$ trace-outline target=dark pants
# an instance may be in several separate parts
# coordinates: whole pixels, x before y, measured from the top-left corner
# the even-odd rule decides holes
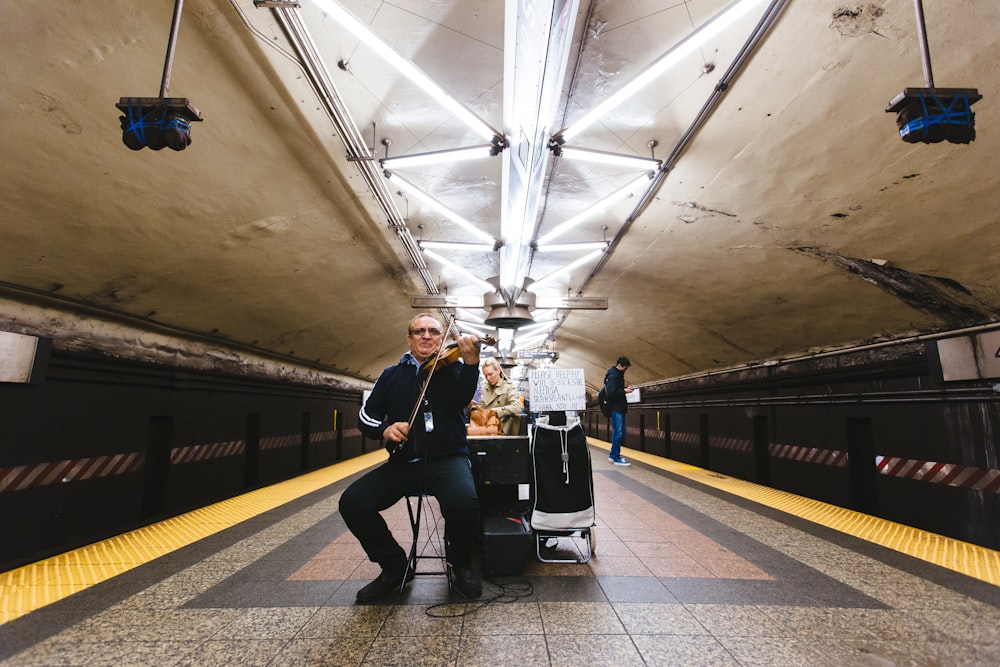
[[[441,459],[398,464],[383,464],[352,483],[341,496],[339,510],[347,526],[360,542],[370,560],[380,564],[383,568],[401,566],[405,561],[406,553],[393,536],[380,512],[394,505],[405,495],[424,493],[436,497],[445,523],[446,560],[454,566],[464,566],[470,563],[479,527],[479,504],[469,459],[462,454]]]
[[[625,413],[614,411],[611,416],[612,436],[612,441],[609,456],[613,461],[621,458],[620,450],[624,439],[625,433],[626,420]]]

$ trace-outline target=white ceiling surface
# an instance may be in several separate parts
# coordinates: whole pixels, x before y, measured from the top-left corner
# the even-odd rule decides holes
[[[118,98],[157,96],[174,2],[4,2],[2,20],[0,215],[0,324],[66,341],[118,337],[113,346],[123,357],[155,345],[136,331],[187,332],[244,358],[271,353],[350,377],[371,379],[400,355],[414,295],[482,296],[484,290],[453,270],[425,257],[429,289],[309,83],[272,11],[247,0],[186,0],[168,94],[189,99],[203,114],[185,151],[131,151],[121,142]],[[538,296],[608,297],[608,310],[560,310],[561,325],[544,347],[559,352],[558,368],[582,368],[593,385],[620,353],[631,357],[630,381],[641,383],[776,358],[969,325],[902,299],[877,281],[848,270],[836,257],[887,260],[893,269],[955,281],[987,322],[1000,310],[1000,135],[998,131],[1000,3],[968,0],[924,3],[936,86],[979,89],[974,143],[905,144],[885,106],[903,88],[924,86],[912,0],[846,4],[824,0],[789,0],[775,24],[638,216],[622,230],[640,197],[629,198],[558,239],[559,243],[618,239],[600,265],[597,259],[538,290]],[[498,0],[346,0],[341,4],[490,126],[504,129],[504,4]],[[725,0],[581,0],[557,110],[543,121],[553,134],[617,90],[726,5]],[[313,0],[302,0],[301,16],[326,63],[331,81],[375,159],[486,143],[315,7]],[[566,145],[646,157],[666,158],[694,120],[766,7],[766,2]],[[501,157],[397,171],[499,240],[505,171]],[[549,157],[534,240],[643,173]],[[388,182],[384,187],[413,239],[467,241],[476,239]],[[499,275],[499,252],[448,255],[482,280]],[[117,315],[104,330],[56,311],[61,303],[90,306]],[[538,255],[528,271],[535,281],[579,255]]]

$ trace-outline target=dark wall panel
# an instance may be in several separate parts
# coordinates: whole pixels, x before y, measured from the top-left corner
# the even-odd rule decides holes
[[[279,383],[220,377],[54,353],[44,382],[36,385],[0,385],[0,516],[0,571],[196,508],[336,462],[341,429],[335,428],[334,414],[347,417],[355,432],[360,395]],[[360,453],[360,437],[339,452],[342,458]]]
[[[767,484],[783,490],[996,549],[1000,547],[1000,396],[989,381],[944,383],[931,377],[923,344],[903,345],[802,359],[784,364],[742,369],[644,386],[642,404],[629,411],[625,446],[653,452],[650,443],[670,432],[669,450],[664,444],[662,455],[728,475]],[[647,429],[640,434],[640,415]],[[651,434],[658,422],[665,429]]]

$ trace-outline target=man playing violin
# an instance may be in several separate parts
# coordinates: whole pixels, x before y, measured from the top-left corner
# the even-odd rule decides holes
[[[384,369],[359,413],[359,426],[365,437],[383,440],[391,456],[387,462],[356,480],[342,494],[339,510],[347,526],[358,539],[370,560],[382,566],[381,575],[357,592],[357,602],[369,603],[399,589],[414,577],[403,548],[396,541],[381,514],[406,495],[425,493],[437,498],[445,524],[445,548],[453,585],[465,597],[476,598],[481,594],[481,576],[472,568],[472,556],[479,525],[479,503],[469,458],[463,409],[470,403],[478,384],[479,342],[476,336],[458,335],[457,340],[458,362],[434,364],[444,336],[440,322],[430,314],[419,314],[409,323],[407,341],[410,348],[397,365]]]

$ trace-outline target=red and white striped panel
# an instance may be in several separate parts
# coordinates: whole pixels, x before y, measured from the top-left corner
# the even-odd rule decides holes
[[[692,444],[700,444],[700,437],[698,433],[678,432],[671,432],[671,441],[674,442]]]
[[[231,441],[181,447],[172,449],[170,459],[172,465],[188,463],[244,454],[245,448],[245,440],[235,440]]]
[[[330,441],[336,439],[336,431],[334,430],[321,432],[311,433],[309,439],[311,444],[319,442]]]
[[[883,475],[946,485],[955,487],[968,488],[991,493],[1000,493],[1000,470],[953,464],[906,459],[895,457],[876,456],[876,467],[879,473]]]
[[[268,450],[292,447],[298,447],[301,443],[301,435],[287,435],[285,436],[275,436],[262,438],[260,442],[260,450]]]
[[[742,438],[726,437],[710,437],[709,440],[710,447],[735,451],[748,452],[752,451],[753,445],[751,441]]]
[[[15,491],[58,483],[74,482],[137,471],[141,466],[141,456],[137,453],[132,452],[95,457],[0,468],[0,493]]]
[[[769,449],[769,456],[776,458],[782,458],[800,462],[827,465],[835,467],[846,467],[848,460],[847,452],[841,451],[781,444],[770,444]]]

